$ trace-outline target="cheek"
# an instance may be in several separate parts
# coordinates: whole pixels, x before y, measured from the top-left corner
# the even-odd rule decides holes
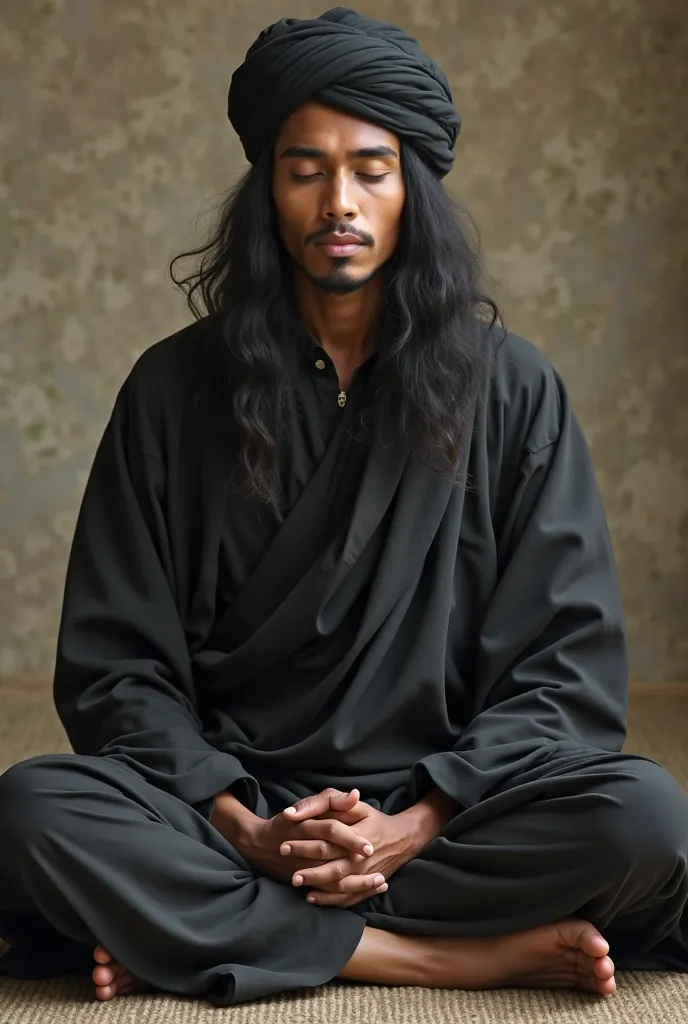
[[[403,207],[403,200],[400,202],[397,196],[393,196],[382,206],[378,212],[377,222],[375,234],[378,241],[378,247],[387,258],[396,247],[399,237]]]
[[[322,225],[314,218],[312,209],[302,196],[295,196],[281,207],[277,206],[281,234],[285,244],[293,256],[297,252],[303,250],[305,238],[316,228]]]
[[[296,234],[300,220],[300,210],[299,197],[292,194],[291,190],[287,189],[282,181],[273,179],[273,199],[277,213],[279,228],[283,238],[292,237]]]
[[[298,224],[298,219],[295,215],[294,209],[290,207],[284,208],[276,199],[277,215],[279,232],[283,242],[288,251],[292,254],[294,249],[297,245],[300,234]]]

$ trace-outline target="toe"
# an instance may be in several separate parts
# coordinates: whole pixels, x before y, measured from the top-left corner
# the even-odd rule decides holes
[[[102,1001],[107,1001],[113,999],[117,993],[117,989],[115,985],[96,986],[96,998]]]
[[[609,945],[602,935],[591,923],[580,920],[562,921],[558,927],[559,940],[561,945],[579,949],[589,956],[597,958],[606,956],[609,951]]]
[[[611,996],[616,990],[617,985],[615,978],[612,977],[606,980],[598,982],[598,990],[600,994],[606,997]]]
[[[589,924],[580,932],[579,942],[580,948],[589,955],[595,957],[605,957],[609,951],[609,944],[600,933],[593,925]]]
[[[97,945],[94,950],[94,958],[98,963],[105,964],[109,963],[113,959],[111,955],[105,948],[100,945]]]
[[[113,961],[106,965],[97,965],[92,974],[93,980],[98,985],[109,985],[115,982],[120,983],[125,977],[130,976],[129,973],[123,965],[117,962]]]
[[[601,976],[596,973],[592,973],[580,974],[579,979],[578,986],[583,989],[590,992],[607,997],[612,995],[616,989],[616,981],[612,974],[607,973],[606,976]],[[607,972],[609,971],[609,967],[607,967]]]
[[[94,968],[92,975],[93,980],[97,986],[101,987],[110,985],[115,980],[115,970],[109,965],[101,965]]]
[[[593,970],[596,977],[602,980],[606,980],[612,978],[615,970],[615,966],[612,960],[607,955],[595,961],[593,966]]]
[[[587,990],[602,996],[607,997],[611,996],[616,990],[616,980],[612,977],[605,980],[594,978],[589,978],[586,984],[582,986]]]

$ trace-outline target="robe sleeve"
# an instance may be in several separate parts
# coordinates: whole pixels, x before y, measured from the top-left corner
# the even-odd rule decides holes
[[[499,541],[502,565],[499,578],[482,621],[469,689],[472,696],[472,717],[450,751],[430,755],[413,765],[413,783],[416,794],[426,790],[428,779],[465,808],[510,784],[517,776],[559,756],[586,750],[619,751],[625,742],[627,701],[627,660],[625,627],[611,542],[588,448],[561,382],[552,369],[525,443],[516,454],[520,466]],[[519,433],[506,414],[503,425],[506,433]]]
[[[174,569],[164,517],[165,464],[156,448],[157,438],[132,375],[121,390],[94,460],[79,514],[69,562],[58,641],[54,686],[54,703],[75,753],[110,757],[135,770],[155,786],[179,798],[209,816],[214,795],[238,782],[257,798],[258,786],[236,757],[212,747],[202,736],[189,653],[174,593]]]

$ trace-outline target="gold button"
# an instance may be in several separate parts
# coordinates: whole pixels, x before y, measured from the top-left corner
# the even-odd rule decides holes
[[[315,363],[315,367],[319,370],[324,370],[326,365],[324,361],[322,359],[318,359]]]

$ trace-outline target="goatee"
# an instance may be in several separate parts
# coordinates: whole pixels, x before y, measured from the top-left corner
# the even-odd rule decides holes
[[[330,294],[341,295],[349,294],[358,290],[368,283],[375,275],[376,270],[362,278],[356,279],[349,277],[346,272],[349,264],[350,257],[337,257],[332,260],[332,269],[326,277],[315,277],[311,275],[311,280],[321,290]]]

